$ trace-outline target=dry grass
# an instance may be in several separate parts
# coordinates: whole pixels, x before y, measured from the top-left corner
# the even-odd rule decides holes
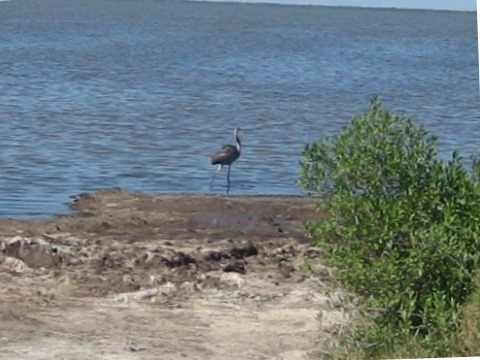
[[[464,318],[461,332],[457,338],[456,342],[460,356],[476,356],[480,355],[480,275],[478,272],[475,279],[476,291],[473,292],[464,308],[463,316]]]

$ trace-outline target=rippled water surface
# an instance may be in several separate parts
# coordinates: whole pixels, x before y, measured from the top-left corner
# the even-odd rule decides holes
[[[146,192],[210,192],[209,181],[214,169],[209,163],[209,155],[223,144],[233,142],[233,128],[238,125],[245,129],[242,136],[243,153],[232,169],[231,194],[295,194],[301,192],[296,185],[299,156],[304,144],[339,131],[349,118],[366,110],[371,93],[378,93],[386,106],[407,113],[439,135],[444,155],[458,146],[468,154],[479,149],[480,125],[476,18],[475,13],[362,9],[275,5],[136,0],[89,0],[79,1],[41,0],[14,0],[0,4],[0,216],[44,216],[66,211],[66,204],[72,194],[115,186]],[[225,192],[225,172],[216,179],[215,192]]]

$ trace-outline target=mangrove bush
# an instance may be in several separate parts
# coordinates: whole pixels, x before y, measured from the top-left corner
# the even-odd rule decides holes
[[[461,307],[473,289],[473,273],[478,268],[480,256],[480,204],[479,161],[473,160],[472,172],[467,169],[459,152],[454,151],[449,161],[440,160],[437,153],[437,138],[405,116],[385,109],[375,95],[368,109],[362,116],[354,117],[340,134],[306,145],[302,154],[300,184],[310,194],[326,194],[318,204],[323,215],[319,220],[305,223],[306,234],[326,250],[328,263],[335,268],[338,279],[350,290],[358,294],[364,309],[369,311],[373,325],[359,327],[355,334],[355,346],[360,347],[367,358],[375,357],[389,352],[406,339],[414,338],[440,357],[449,354],[451,349],[445,339],[460,328]]]

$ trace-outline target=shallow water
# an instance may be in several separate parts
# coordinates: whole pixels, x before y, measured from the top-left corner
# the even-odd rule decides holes
[[[417,11],[250,4],[116,0],[89,0],[78,2],[55,0],[14,0],[0,3],[0,134],[0,216],[43,216],[65,211],[69,195],[115,186],[146,192],[187,192],[210,193],[209,180],[215,169],[209,163],[209,156],[223,144],[233,142],[233,128],[238,125],[245,129],[242,136],[243,153],[231,170],[231,194],[297,194],[298,161],[304,144],[337,132],[351,116],[360,114],[368,105],[371,93],[379,93],[385,105],[408,114],[439,135],[443,157],[458,146],[468,154],[477,151],[480,126],[476,17],[474,12]],[[225,192],[225,171],[216,178],[214,192]]]

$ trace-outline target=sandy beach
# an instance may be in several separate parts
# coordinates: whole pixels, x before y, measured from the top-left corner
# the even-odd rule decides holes
[[[315,247],[302,231],[301,221],[317,217],[314,199],[302,197],[171,195],[132,193],[118,189],[111,189],[95,193],[78,195],[72,202],[73,213],[48,219],[0,219],[0,359],[211,359],[301,359],[322,348],[345,323],[347,318],[338,305],[342,297],[332,281],[331,272],[322,262],[321,250]]]

